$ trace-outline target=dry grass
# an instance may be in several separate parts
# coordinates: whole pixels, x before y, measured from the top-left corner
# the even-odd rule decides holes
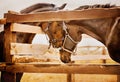
[[[67,74],[60,74],[46,73],[24,73],[23,78],[22,76],[21,82],[67,82]],[[94,74],[72,74],[72,82],[117,82],[117,75],[108,75]],[[93,60],[95,61],[91,60],[93,61],[88,60],[86,61],[77,61],[74,63],[80,63],[78,64],[83,63],[81,64],[86,63],[84,64],[88,63],[92,63],[95,64],[93,63],[100,64],[104,62],[101,60]],[[107,63],[116,63],[114,61],[110,60],[106,60]],[[55,63],[54,61],[53,63]]]
[[[24,77],[23,75],[21,82],[67,82],[67,75],[65,74],[51,74],[43,73],[45,74],[35,73],[24,73]],[[115,75],[102,75],[88,74],[74,74],[72,75],[73,79],[72,77],[72,82],[117,82],[117,76]]]
[[[51,74],[43,73],[45,74],[35,73],[24,73],[23,78],[22,76],[21,82],[66,82],[67,81],[66,74]]]
[[[79,74],[75,75],[75,82],[117,82],[117,78],[116,75],[97,75],[93,74],[95,75],[90,74],[80,75],[82,74]]]
[[[22,76],[21,82],[67,82],[67,74],[56,74],[48,73],[50,74],[46,73],[24,73],[23,78]],[[117,75],[108,75],[94,74],[72,74],[72,82],[117,82]],[[75,61],[76,64],[84,64],[88,63],[95,64],[101,64],[105,62],[109,64],[114,64],[115,62],[113,60],[109,59],[104,61],[102,60],[87,60]],[[101,52],[101,48],[100,50],[94,52],[94,54],[101,53],[101,54],[104,52]],[[57,54],[59,53],[48,52],[50,53],[49,56],[50,54],[53,55]],[[85,52],[88,52],[84,50],[82,50]],[[55,61],[52,63],[56,63]],[[81,52],[83,55],[82,51]],[[61,62],[56,62],[59,63]]]

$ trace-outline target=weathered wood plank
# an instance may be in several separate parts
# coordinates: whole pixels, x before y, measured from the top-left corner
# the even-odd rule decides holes
[[[15,32],[13,33],[11,32],[9,27],[10,27],[11,24],[6,24],[5,27],[4,40],[4,58],[5,60],[3,61],[8,62],[12,62],[13,60],[12,61],[12,56],[10,52],[10,43],[12,42],[16,42],[16,33]]]
[[[6,71],[11,72],[26,72],[33,73],[31,72],[36,73],[69,73],[84,74],[120,74],[120,66],[119,64],[113,65],[115,64],[111,65],[93,64],[86,64],[88,65],[80,64],[15,64],[13,65],[7,65],[6,67]]]
[[[34,33],[43,34],[43,32],[41,28],[42,27],[29,25],[24,24],[12,23],[10,29],[11,27],[11,31],[16,32],[30,33]]]
[[[106,60],[107,59],[111,59],[109,55],[95,54],[97,55],[88,54],[90,55],[76,55],[71,57],[72,60],[101,60],[105,59]]]
[[[26,56],[27,55],[28,57],[28,54],[34,55],[37,54],[41,55],[45,54],[48,50],[48,45],[40,44],[30,44],[16,43],[11,43],[11,46],[10,51],[12,55],[21,55],[19,54]],[[91,54],[87,55],[79,55],[79,54],[75,56],[70,57],[73,59],[71,60],[76,60],[74,61],[79,60],[95,60],[106,59],[110,59],[109,55],[103,55],[97,54],[99,55],[95,54],[97,55],[89,55]],[[58,60],[59,58],[59,56],[58,55],[54,56],[56,55],[48,55],[47,57],[51,59],[53,59]],[[57,52],[56,50],[56,54],[59,54]]]
[[[37,54],[41,55],[46,54],[44,53],[48,51],[48,46],[47,45],[39,44],[29,44],[15,43],[11,43],[11,45],[10,50],[11,54],[17,54],[15,55],[20,54],[25,54],[23,55],[28,54]]]
[[[80,10],[66,11],[56,11],[58,12],[54,11],[48,12],[43,12],[35,14],[21,14],[23,15],[17,14],[11,14],[7,13],[5,14],[5,18],[7,18],[7,22],[36,22],[51,21],[58,21],[73,20],[81,20],[94,19],[105,18],[112,17],[116,17],[120,16],[120,8],[110,8],[106,9],[108,8],[102,9],[104,8],[99,9],[97,8],[95,9]]]

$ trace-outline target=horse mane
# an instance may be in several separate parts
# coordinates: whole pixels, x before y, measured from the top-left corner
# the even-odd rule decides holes
[[[94,5],[84,5],[77,8],[75,10],[90,9],[99,8],[111,8],[116,6],[117,5],[104,4],[96,4]]]
[[[36,4],[35,4],[24,9],[19,12],[22,14],[35,13],[49,11],[55,11],[64,9],[64,8],[66,5],[66,3],[65,3],[59,7],[58,8],[55,4],[47,3],[38,3]]]
[[[35,4],[24,9],[20,11],[20,13],[25,14],[26,13],[30,13],[34,11],[39,12],[53,10],[51,9],[55,8],[56,5],[55,4],[45,3],[39,3]]]

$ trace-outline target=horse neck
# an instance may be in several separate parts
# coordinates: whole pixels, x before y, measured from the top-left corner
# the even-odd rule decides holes
[[[80,33],[86,34],[96,39],[104,44],[106,43],[106,39],[108,36],[111,28],[114,22],[114,18],[106,18],[102,19],[97,19],[85,20],[81,20],[71,21],[66,24],[76,26],[80,29],[78,30],[82,32]]]

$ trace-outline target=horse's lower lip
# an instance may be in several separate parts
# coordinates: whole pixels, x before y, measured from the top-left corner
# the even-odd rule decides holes
[[[71,58],[68,56],[69,57],[65,56],[60,58],[63,63],[70,63],[71,62]]]
[[[71,61],[64,60],[60,60],[64,63],[70,63]]]

